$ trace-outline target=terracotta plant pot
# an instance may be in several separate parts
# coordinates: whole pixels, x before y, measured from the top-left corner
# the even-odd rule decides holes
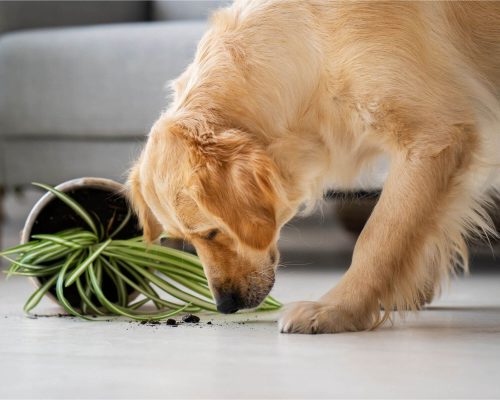
[[[128,210],[127,201],[125,197],[125,189],[123,185],[112,180],[101,178],[86,177],[68,181],[56,186],[56,189],[66,193],[83,206],[91,215],[96,215],[104,224],[113,219],[113,226],[118,226],[125,217]],[[32,240],[32,235],[39,234],[53,234],[67,229],[80,227],[85,229],[89,229],[84,221],[70,208],[54,195],[48,191],[33,207],[25,223],[21,236],[21,243],[26,243]],[[139,236],[143,233],[138,227],[138,221],[133,215],[126,226],[116,235],[116,239],[128,239]],[[65,289],[66,298],[73,307],[80,308],[81,299],[74,285]],[[117,294],[109,277],[103,276],[103,291],[111,301],[117,301]],[[33,278],[34,283],[38,287],[45,282],[42,278]],[[137,296],[133,288],[126,286],[130,298]],[[57,302],[53,287],[47,295]]]

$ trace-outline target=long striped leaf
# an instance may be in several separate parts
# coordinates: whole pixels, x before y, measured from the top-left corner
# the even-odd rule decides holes
[[[50,289],[55,283],[59,275],[53,275],[50,279],[36,290],[29,298],[25,304],[23,310],[28,313],[35,307],[36,307],[43,297]]]
[[[109,239],[102,243],[95,251],[91,252],[89,256],[70,273],[66,281],[65,286],[66,287],[70,286],[85,270],[94,260],[98,258],[102,251],[111,243],[111,239]]]
[[[66,204],[82,218],[96,235],[99,236],[99,232],[92,217],[90,215],[81,205],[72,198],[65,193],[51,186],[46,184],[33,182],[32,184],[36,186],[40,187],[49,191]]]

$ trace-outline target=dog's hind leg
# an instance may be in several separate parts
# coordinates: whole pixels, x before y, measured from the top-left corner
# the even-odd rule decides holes
[[[466,264],[467,250],[464,238],[467,230],[478,224],[488,231],[484,210],[475,197],[473,178],[475,137],[470,127],[452,126],[451,141],[434,153],[428,147],[420,151],[400,151],[393,156],[389,175],[379,201],[356,244],[351,266],[336,287],[323,296],[318,302],[297,302],[286,311],[280,322],[280,331],[291,333],[329,333],[370,329],[383,322],[394,308],[400,310],[417,310],[437,288],[437,282],[459,263]],[[381,305],[385,311],[380,313]]]

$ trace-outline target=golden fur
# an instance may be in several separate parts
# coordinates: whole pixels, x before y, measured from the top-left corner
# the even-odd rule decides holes
[[[384,321],[395,306],[399,310],[415,310],[431,299],[439,284],[457,265],[467,268],[467,237],[472,231],[493,234],[485,209],[498,172],[500,129],[500,3],[395,2],[333,2],[325,0],[239,1],[215,14],[210,27],[198,46],[195,60],[174,83],[174,101],[153,126],[146,147],[130,174],[131,198],[149,240],[155,239],[162,231],[192,241],[202,261],[216,300],[235,292],[237,308],[257,306],[272,287],[277,260],[276,244],[281,227],[304,205],[314,204],[328,188],[349,188],[359,174],[383,154],[390,158],[390,169],[379,202],[357,242],[350,267],[340,282],[318,301],[297,303],[287,309],[280,322],[281,332],[322,333],[369,329]]]

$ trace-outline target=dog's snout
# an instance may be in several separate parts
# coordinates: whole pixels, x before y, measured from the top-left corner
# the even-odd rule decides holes
[[[250,272],[238,280],[234,279],[216,280],[211,282],[211,288],[213,296],[215,300],[217,310],[222,313],[227,314],[234,313],[242,309],[255,308],[263,301],[270,291],[274,283],[274,270],[270,268],[264,271]]]
[[[242,306],[242,302],[240,296],[234,293],[227,293],[217,298],[216,305],[218,311],[225,314],[229,314],[237,312]]]

